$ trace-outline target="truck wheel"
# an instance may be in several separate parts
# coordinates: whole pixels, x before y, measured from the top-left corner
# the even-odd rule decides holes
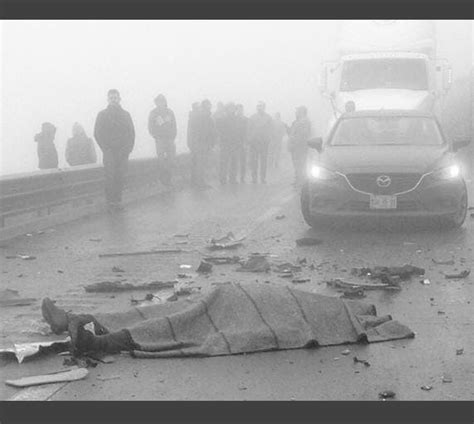
[[[310,209],[310,200],[311,202],[310,195],[309,184],[305,183],[302,188],[301,193],[301,209],[303,217],[306,223],[311,227],[316,228],[319,223],[317,217],[311,214]]]
[[[457,212],[446,219],[444,224],[446,228],[450,228],[452,229],[461,227],[466,219],[468,207],[468,202],[467,189],[464,183],[464,188],[459,207]]]

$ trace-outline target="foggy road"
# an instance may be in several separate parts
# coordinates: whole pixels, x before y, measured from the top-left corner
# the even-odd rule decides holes
[[[474,360],[472,286],[473,276],[457,280],[447,280],[442,273],[474,268],[474,219],[468,217],[462,229],[447,231],[411,225],[388,228],[368,224],[352,228],[347,225],[312,231],[304,222],[300,210],[298,193],[291,184],[292,176],[289,171],[274,172],[266,185],[229,185],[199,192],[186,189],[161,195],[131,206],[118,215],[97,215],[55,227],[53,231],[19,237],[3,244],[1,249],[2,289],[17,289],[22,296],[38,298],[33,306],[3,308],[0,313],[2,324],[2,344],[53,338],[36,333],[47,325],[41,325],[40,300],[46,296],[56,300],[58,305],[72,311],[93,313],[129,309],[131,298],[143,298],[147,292],[87,294],[82,286],[97,282],[121,279],[132,284],[175,280],[179,272],[192,275],[190,287],[200,287],[203,292],[215,284],[230,281],[257,281],[262,284],[295,285],[274,273],[244,273],[235,271],[237,265],[215,265],[209,276],[194,273],[202,257],[209,253],[205,247],[210,238],[232,232],[246,237],[243,246],[229,252],[244,258],[254,252],[267,253],[272,263],[295,262],[304,258],[316,268],[303,267],[300,278],[310,278],[309,282],[296,285],[299,289],[335,296],[341,295],[323,282],[336,277],[351,281],[351,267],[412,264],[424,268],[431,285],[420,284],[418,277],[402,283],[400,291],[368,290],[365,301],[375,304],[379,315],[390,314],[416,332],[415,339],[367,345],[340,346],[199,359],[133,359],[124,354],[115,356],[116,362],[89,368],[90,374],[85,380],[73,383],[45,386],[41,389],[22,392],[2,384],[1,398],[22,397],[56,400],[167,400],[180,399],[211,400],[232,399],[273,400],[284,399],[307,400],[377,400],[379,391],[394,390],[397,400],[466,400],[474,397]],[[1,362],[3,379],[39,374],[62,368],[63,356],[49,355],[20,364]],[[182,253],[106,258],[98,258],[100,254],[154,249],[182,249]],[[296,247],[295,239],[311,235],[322,240],[320,246]],[[36,260],[5,259],[20,253],[37,256]],[[368,360],[371,367],[353,363],[354,356]],[[442,261],[453,259],[455,265],[436,265],[432,259]],[[451,376],[452,383],[442,383],[443,376]],[[125,271],[119,274],[112,272],[114,265]],[[423,385],[434,386],[430,391],[420,390]],[[346,356],[340,353],[347,348],[352,352]],[[455,351],[462,348],[465,352],[458,356]],[[189,270],[179,265],[192,265]]]

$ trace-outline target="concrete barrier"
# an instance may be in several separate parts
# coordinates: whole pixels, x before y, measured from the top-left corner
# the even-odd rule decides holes
[[[102,211],[104,207],[104,174],[102,165],[86,165],[66,169],[48,170],[0,177],[0,241],[57,224],[70,221],[92,213]],[[159,179],[159,168],[157,158],[130,159],[126,185],[124,192],[124,204],[154,195],[165,190]],[[188,153],[177,156],[176,163],[176,180],[179,184],[189,181],[190,158]]]

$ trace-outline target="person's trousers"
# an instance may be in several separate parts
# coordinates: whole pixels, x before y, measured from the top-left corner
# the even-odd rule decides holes
[[[107,150],[103,152],[103,163],[105,175],[105,193],[107,204],[117,204],[121,202],[122,198],[122,194],[126,177],[128,165],[128,153],[124,153],[123,151],[117,151]]]
[[[258,177],[259,169],[261,182],[266,182],[267,161],[269,141],[258,141],[251,143],[250,147],[249,156],[249,162],[252,175],[252,181],[257,183]]]
[[[219,155],[220,155],[219,178],[221,183],[225,183],[229,180],[231,182],[236,182],[237,172],[238,157],[239,151],[233,146],[225,145],[221,145]]]
[[[307,149],[293,149],[291,153],[295,174],[295,182],[298,184],[302,184],[305,178],[306,169],[307,153]]]
[[[206,184],[206,169],[208,161],[208,157],[210,153],[208,151],[200,150],[191,151],[191,184],[198,186],[202,186]]]
[[[239,153],[238,158],[239,162],[240,174],[240,178],[241,182],[244,182],[246,177],[247,165],[247,146],[242,144],[239,148]]]
[[[161,139],[156,139],[155,141],[156,151],[158,159],[158,176],[161,182],[166,185],[171,185],[174,172],[176,152],[176,148],[175,144],[173,140]]]

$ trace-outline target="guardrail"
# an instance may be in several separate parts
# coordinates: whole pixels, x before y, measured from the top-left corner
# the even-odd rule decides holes
[[[65,169],[37,171],[25,174],[5,176],[0,178],[0,239],[10,238],[42,225],[52,225],[56,223],[67,221],[101,209],[104,202],[104,174],[102,165],[86,165]],[[124,192],[124,200],[129,201],[151,195],[163,189],[158,177],[159,171],[157,158],[130,159],[126,185]],[[189,154],[182,154],[176,157],[176,175],[178,181],[188,180],[189,166],[190,159]]]

